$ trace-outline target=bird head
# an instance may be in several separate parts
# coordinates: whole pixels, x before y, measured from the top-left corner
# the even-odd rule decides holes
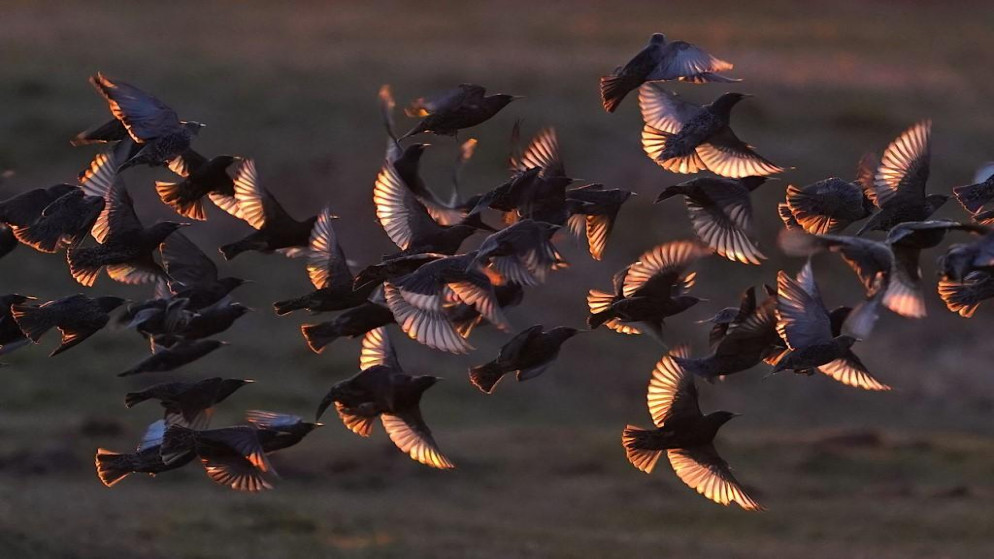
[[[239,317],[243,315],[252,309],[240,303],[235,302],[228,306],[229,310],[231,310],[235,315]]]
[[[247,283],[251,283],[251,280],[246,280],[241,278],[233,277],[226,277],[218,280],[219,283],[226,288],[227,291],[229,292]]]
[[[523,98],[522,96],[518,96],[505,94],[496,94],[489,97],[488,98],[493,105],[499,109],[504,107],[511,103],[514,100]]]
[[[200,122],[194,121],[184,121],[183,124],[184,128],[194,135],[199,134],[200,130],[206,126],[206,124]]]
[[[177,230],[191,224],[168,221],[156,223],[156,224],[149,228],[148,232],[148,236],[152,239],[160,242]]]
[[[253,380],[243,379],[224,379],[221,380],[219,389],[216,397],[218,401],[225,398],[247,384],[255,383]]]
[[[696,178],[666,187],[656,198],[653,203],[659,203],[672,197],[684,194],[688,188],[693,187],[699,179]]]
[[[711,103],[711,107],[714,112],[726,116],[729,114],[732,107],[745,98],[751,95],[734,92],[730,92],[722,95],[717,99]]]
[[[675,305],[679,310],[676,312],[681,312],[690,308],[704,300],[695,296],[687,295],[681,295],[673,299]]]
[[[943,272],[944,276],[957,281],[961,280],[972,270],[973,254],[969,245],[957,244],[950,247],[945,255],[939,259],[939,265]]]
[[[666,43],[666,36],[662,33],[653,33],[650,38],[649,44],[661,45]]]

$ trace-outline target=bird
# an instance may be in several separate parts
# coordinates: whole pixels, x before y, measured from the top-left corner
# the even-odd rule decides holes
[[[732,261],[748,264],[759,265],[766,257],[760,252],[752,238],[752,206],[750,194],[767,181],[765,177],[747,177],[740,179],[731,179],[707,177],[699,177],[666,188],[656,199],[655,204],[677,195],[683,195],[693,227],[698,236],[719,255]]]
[[[462,302],[448,304],[443,308],[448,320],[454,327],[457,333],[467,339],[476,327],[487,323],[485,318],[474,305]],[[492,284],[497,305],[502,309],[520,305],[524,299],[524,288],[520,284],[506,281],[498,274],[489,268],[482,268],[483,273],[487,275]]]
[[[242,379],[227,379],[219,377],[213,377],[194,382],[172,382],[157,384],[140,391],[127,393],[125,397],[125,406],[129,408],[147,400],[158,400],[165,411],[164,419],[167,426],[176,424],[195,429],[204,429],[208,426],[216,405],[220,403],[244,386],[255,381]]]
[[[122,377],[145,373],[171,371],[197,360],[203,357],[226,344],[226,342],[208,339],[202,340],[180,341],[167,348],[161,349],[142,360],[137,364],[117,375]]]
[[[643,253],[638,260],[612,276],[613,294],[597,290],[589,290],[587,300],[590,313],[586,322],[592,330],[602,325],[621,333],[632,334],[650,333],[659,340],[663,340],[662,326],[665,318],[681,313],[700,302],[699,298],[687,294],[694,283],[696,273],[688,273],[688,268],[699,259],[711,254],[711,250],[703,244],[693,241],[671,241],[657,246]]]
[[[384,292],[387,303],[402,331],[411,338],[434,349],[459,354],[468,352],[473,348],[457,331],[445,312],[444,307],[447,302],[461,302],[472,305],[490,322],[502,330],[507,330],[511,327],[498,304],[490,278],[480,270],[477,264],[477,253],[473,252],[462,255],[446,256],[425,264],[411,273],[384,283]]]
[[[68,350],[82,342],[107,325],[110,319],[109,313],[123,304],[125,300],[119,297],[107,296],[91,298],[81,294],[77,294],[46,302],[40,305],[24,302],[10,305],[11,314],[24,335],[34,343],[38,343],[44,334],[55,326],[61,332],[61,343],[49,356],[54,356]]]
[[[485,87],[474,84],[461,84],[456,88],[449,90],[430,98],[420,98],[411,103],[406,111],[409,116],[424,117],[417,125],[399,139],[403,139],[423,133],[429,133],[437,135],[456,136],[459,130],[473,127],[486,121],[493,117],[511,102],[521,97],[505,94],[486,95]]]
[[[203,430],[194,430],[178,425],[172,425],[166,428],[160,450],[163,462],[167,465],[182,459],[191,452],[199,458],[209,476],[214,482],[238,491],[255,492],[272,489],[272,478],[278,477],[258,439],[258,429],[253,426],[245,425]]]
[[[567,189],[574,180],[567,175],[560,151],[558,136],[554,128],[548,127],[540,129],[524,149],[520,149],[520,120],[512,129],[512,154],[509,162],[512,173],[512,179],[490,193],[483,195],[477,205],[485,204],[494,209],[504,211],[504,222],[513,223],[521,219],[530,219],[560,226],[564,225],[572,214],[572,210],[581,206],[582,202],[577,201],[567,202]]]
[[[187,237],[180,232],[176,232],[165,239],[159,246],[163,266],[168,276],[168,291],[172,299],[187,299],[185,308],[192,311],[199,311],[226,302],[230,297],[230,292],[250,281],[241,278],[233,277],[220,277],[217,265]]]
[[[207,216],[203,200],[206,196],[218,207],[229,214],[240,218],[233,180],[228,170],[240,159],[230,155],[221,155],[208,159],[192,149],[187,149],[180,155],[170,161],[168,167],[183,179],[177,182],[155,181],[155,189],[162,202],[173,209],[176,213],[189,219],[201,221],[206,220]]]
[[[379,284],[369,283],[354,289],[355,280],[344,252],[340,245],[332,223],[335,218],[331,213],[330,208],[325,207],[319,215],[310,236],[307,271],[310,280],[315,290],[303,296],[274,303],[275,313],[281,316],[300,309],[306,309],[314,313],[349,309],[360,305],[368,299]]]
[[[872,156],[866,156],[860,162],[856,180],[851,182],[835,177],[831,177],[800,188],[792,184],[787,186],[785,203],[780,206],[781,216],[787,226],[796,223],[807,232],[813,234],[839,234],[850,225],[868,217],[873,213],[875,207],[872,201],[874,164]]]
[[[305,324],[301,326],[301,332],[309,348],[316,353],[322,353],[325,347],[339,337],[348,337],[353,338],[361,336],[372,330],[395,322],[393,312],[385,305],[371,300],[337,315],[333,320],[315,324]]]
[[[816,370],[843,384],[872,391],[886,391],[892,388],[874,378],[851,348],[857,340],[852,336],[841,334],[842,324],[851,309],[837,309],[831,313],[825,307],[813,275],[810,261],[808,261],[794,280],[781,270],[778,274],[777,317],[777,330],[788,349],[775,364],[773,373],[789,369],[809,374]]]
[[[61,183],[45,188],[33,189],[4,200],[0,202],[0,223],[12,229],[29,227],[40,218],[47,207],[57,200],[70,193],[80,189],[76,185]]]
[[[136,87],[124,82],[113,80],[100,73],[90,77],[90,82],[105,99],[114,118],[120,125],[112,121],[78,134],[72,141],[75,146],[94,142],[125,141],[129,138],[137,145],[133,152],[119,165],[120,170],[139,164],[162,166],[186,151],[194,138],[205,125],[194,121],[181,121],[175,111],[158,99]],[[120,134],[122,125],[127,135]]]
[[[556,327],[545,331],[540,324],[526,329],[517,334],[502,347],[496,359],[483,365],[471,368],[469,374],[471,383],[484,393],[492,394],[496,385],[505,374],[514,372],[519,382],[535,378],[543,373],[556,359],[563,343],[583,331],[569,327]]]
[[[371,433],[374,420],[379,417],[385,430],[395,445],[414,460],[434,468],[450,469],[455,466],[440,450],[421,414],[420,403],[423,393],[436,384],[439,378],[434,376],[412,376],[405,373],[398,361],[385,329],[381,327],[370,331],[363,338],[359,373],[334,385],[320,403],[316,415],[317,420],[333,403],[340,418],[348,429],[363,437],[368,437]]]
[[[278,252],[290,257],[303,256],[308,245],[311,231],[317,219],[316,215],[299,222],[291,217],[268,190],[260,185],[254,159],[244,159],[236,167],[234,172],[235,198],[237,202],[238,217],[257,230],[241,240],[220,247],[220,251],[226,260],[231,260],[243,252],[252,250],[265,253]]]
[[[733,69],[733,64],[717,58],[693,44],[682,41],[668,41],[663,33],[654,33],[645,47],[625,65],[617,69],[610,75],[600,77],[600,88],[602,103],[605,110],[610,113],[614,112],[628,93],[650,81],[664,81],[677,80],[692,83],[725,83],[741,81],[726,77],[718,73]]]
[[[95,466],[99,480],[107,487],[111,487],[132,473],[143,473],[153,476],[169,471],[178,469],[190,463],[196,457],[192,450],[177,454],[169,464],[165,463],[161,455],[161,446],[166,426],[166,421],[160,419],[150,425],[146,430],[140,444],[135,453],[119,453],[102,448],[98,448],[95,455]]]
[[[316,428],[324,426],[318,422],[306,422],[300,417],[295,415],[258,410],[249,410],[246,414],[246,420],[257,429],[257,437],[262,448],[268,454],[296,445],[308,434]]]
[[[398,190],[398,192],[389,192],[388,196],[401,197],[400,189],[406,189],[421,204],[436,223],[443,226],[450,226],[461,222],[466,216],[466,209],[461,207],[455,194],[448,200],[444,200],[427,186],[420,173],[420,161],[429,144],[414,143],[405,147],[400,153],[393,157],[389,153],[377,177],[376,184],[382,189],[388,191]],[[377,197],[374,193],[374,204]]]
[[[940,259],[939,264],[944,278],[958,281],[963,279],[970,273],[975,271],[994,272],[994,231],[981,236],[968,243],[959,243],[951,245]]]
[[[783,168],[762,157],[737,137],[730,127],[730,112],[735,105],[748,96],[740,93],[725,93],[708,105],[700,106],[684,100],[658,83],[651,83],[640,89],[639,101],[644,124],[642,135],[643,150],[649,158],[668,171],[676,173],[687,174],[705,170],[727,178],[741,178],[751,176],[765,176],[782,172]]]
[[[552,243],[552,237],[559,227],[545,222],[524,219],[488,236],[481,244],[467,267],[486,264],[507,281],[527,286],[534,286],[544,282],[549,271],[565,268],[568,264]]]
[[[593,183],[584,186],[567,190],[565,194],[567,208],[571,211],[566,225],[575,239],[586,239],[590,256],[597,261],[601,260],[621,207],[635,192],[622,189],[608,189],[598,183]]]
[[[18,241],[41,252],[48,253],[57,252],[60,248],[74,246],[80,243],[90,231],[101,213],[105,204],[103,197],[87,195],[83,189],[77,188],[54,200],[47,206],[33,223],[24,227],[13,227],[12,232]]]
[[[982,302],[994,297],[994,274],[987,271],[973,271],[966,274],[963,278],[958,280],[945,277],[941,278],[938,285],[938,293],[950,312],[954,312],[965,318],[972,317]]]
[[[926,185],[930,170],[931,147],[930,143],[931,121],[925,120],[915,124],[898,136],[884,151],[874,177],[874,187],[868,194],[879,210],[868,219],[855,234],[860,236],[870,231],[888,231],[897,224],[908,221],[925,221],[948,200],[949,196],[942,194],[926,194]]]
[[[11,310],[12,305],[23,304],[33,299],[32,297],[14,293],[8,294],[0,295],[0,355],[6,354],[11,352],[30,343],[30,341],[25,335],[19,326],[14,317]]]
[[[711,501],[726,506],[733,502],[746,510],[755,511],[765,510],[752,498],[736,479],[727,463],[718,453],[714,445],[714,439],[719,429],[738,414],[719,410],[705,415],[700,410],[694,376],[679,365],[677,358],[686,358],[689,354],[685,346],[679,346],[662,357],[653,370],[647,393],[647,404],[656,429],[643,429],[629,424],[623,431],[622,442],[629,462],[642,472],[651,473],[665,449],[670,465],[681,481]]]
[[[952,188],[953,195],[966,211],[973,215],[980,213],[987,204],[994,200],[994,172],[988,176],[975,184],[959,186]]]

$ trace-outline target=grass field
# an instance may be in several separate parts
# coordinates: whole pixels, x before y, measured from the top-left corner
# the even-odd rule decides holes
[[[93,475],[92,456],[97,446],[127,451],[159,411],[152,405],[124,409],[123,393],[144,383],[218,375],[257,379],[221,406],[215,424],[237,421],[245,408],[273,409],[310,416],[331,383],[356,372],[358,344],[348,339],[315,356],[303,343],[297,326],[316,317],[274,317],[270,303],[310,289],[301,262],[250,253],[223,267],[225,273],[257,280],[236,294],[255,310],[222,337],[233,344],[175,374],[128,382],[114,377],[148,352],[134,333],[106,330],[70,353],[49,359],[54,339],[4,357],[0,395],[0,557],[725,557],[983,557],[994,548],[990,501],[994,494],[994,382],[990,308],[969,322],[945,311],[932,293],[927,321],[913,322],[885,316],[873,338],[856,347],[870,369],[896,389],[886,394],[859,393],[822,378],[764,377],[762,367],[702,389],[702,408],[742,412],[719,436],[718,448],[769,511],[760,515],[714,506],[682,485],[665,466],[649,477],[628,465],[618,438],[626,422],[649,426],[644,385],[661,350],[653,341],[597,332],[576,339],[549,374],[526,384],[504,383],[488,398],[465,381],[467,366],[489,360],[505,338],[481,330],[471,357],[441,355],[394,336],[408,371],[447,377],[424,398],[425,416],[457,470],[432,472],[400,455],[379,428],[371,440],[360,440],[329,417],[329,425],[274,459],[283,478],[274,492],[239,495],[214,485],[195,467],[153,479],[136,477],[106,490]],[[682,204],[650,205],[660,188],[679,181],[646,159],[638,143],[640,123],[634,97],[612,116],[600,110],[596,78],[628,59],[654,31],[697,43],[736,63],[737,89],[757,95],[737,108],[733,121],[740,136],[778,163],[796,168],[755,195],[759,237],[771,261],[759,269],[711,259],[700,266],[698,294],[710,300],[672,322],[669,337],[705,351],[706,329],[693,322],[737,301],[739,291],[801,264],[775,254],[776,210],[786,180],[804,184],[832,175],[850,177],[865,150],[881,150],[899,132],[922,117],[934,119],[931,192],[970,182],[976,166],[993,158],[994,6],[983,2],[834,2],[821,8],[787,1],[682,3],[534,2],[466,3],[299,3],[277,10],[272,3],[7,3],[0,8],[0,170],[13,170],[0,195],[71,179],[93,152],[68,146],[68,137],[106,117],[106,107],[85,81],[98,70],[152,91],[188,118],[208,123],[195,146],[204,154],[233,153],[256,158],[263,181],[298,216],[331,203],[348,257],[365,264],[392,250],[373,214],[370,191],[385,146],[376,106],[376,89],[389,82],[401,101],[466,81],[526,97],[471,134],[481,143],[463,178],[467,192],[483,191],[504,179],[511,124],[522,117],[527,132],[555,125],[571,175],[640,192],[626,207],[601,264],[565,243],[572,266],[528,294],[525,305],[509,313],[515,327],[583,324],[587,288],[608,286],[613,272],[656,243],[691,235]],[[50,299],[81,291],[60,257],[19,249],[0,262],[0,288]],[[818,259],[815,266],[829,305],[855,302],[860,286],[837,257]],[[166,172],[138,168],[125,176],[146,222],[174,217],[157,200],[151,183]],[[217,212],[188,233],[207,250],[245,235],[247,227]],[[446,190],[456,142],[432,137],[425,174],[430,185]],[[92,292],[142,299],[150,293],[100,279]],[[682,95],[706,103],[727,86],[677,86]],[[952,201],[938,215],[966,218]],[[933,253],[923,259],[925,278],[934,278]]]

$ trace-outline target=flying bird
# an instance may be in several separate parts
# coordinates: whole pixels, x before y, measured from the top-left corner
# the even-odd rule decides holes
[[[255,492],[272,489],[272,481],[277,475],[270,463],[258,436],[258,429],[253,426],[237,426],[205,430],[194,430],[178,425],[171,425],[165,431],[160,449],[163,462],[168,466],[192,453],[199,458],[209,476],[214,482],[238,491]]]
[[[190,148],[169,162],[169,168],[183,179],[177,182],[155,181],[155,188],[162,202],[171,208],[178,214],[191,219],[202,221],[207,217],[203,199],[207,197],[219,208],[235,217],[241,218],[235,196],[234,181],[228,171],[239,159],[230,155],[222,155],[208,159]]]
[[[836,234],[841,232],[853,223],[869,217],[873,213],[875,206],[871,198],[874,194],[873,183],[874,163],[871,156],[866,156],[861,160],[855,181],[851,182],[835,177],[828,178],[802,187],[787,185],[786,202],[780,206],[781,217],[788,228],[794,222],[810,234]]]
[[[244,386],[255,381],[239,379],[225,379],[218,376],[194,382],[172,382],[157,384],[143,390],[126,394],[125,405],[128,409],[147,400],[157,400],[165,410],[164,417],[166,425],[180,425],[194,429],[206,429],[214,412],[214,407]]]
[[[714,439],[719,429],[737,414],[725,411],[717,411],[704,415],[700,409],[694,376],[679,365],[677,358],[688,358],[688,350],[682,346],[663,356],[654,368],[648,389],[647,402],[656,429],[648,430],[629,425],[623,430],[622,441],[628,460],[642,472],[651,474],[664,450],[673,469],[682,482],[713,502],[726,506],[733,502],[746,510],[754,511],[763,510],[762,506],[750,496],[736,479],[727,463],[718,453],[714,445]]]
[[[118,453],[99,447],[95,455],[95,466],[98,477],[105,486],[111,487],[132,473],[144,473],[152,477],[165,472],[181,468],[194,460],[195,456],[192,450],[176,455],[169,464],[165,463],[161,455],[161,446],[166,424],[164,420],[158,420],[148,427],[135,453]]]
[[[669,81],[676,80],[694,83],[725,83],[741,81],[723,76],[718,73],[733,69],[733,64],[717,58],[693,44],[682,41],[668,41],[663,33],[654,33],[645,47],[625,65],[615,70],[612,75],[600,77],[600,90],[603,107],[608,113],[613,113],[628,93],[649,81]]]
[[[165,239],[159,247],[164,268],[168,276],[168,286],[171,298],[188,300],[184,308],[191,311],[197,311],[226,302],[232,291],[249,281],[235,277],[219,277],[219,272],[216,264],[188,238],[180,232],[176,232]]]
[[[205,356],[226,344],[220,341],[207,339],[203,340],[179,341],[167,348],[160,349],[137,364],[117,375],[121,377],[130,376],[138,374],[171,371],[197,360]]]
[[[968,243],[959,243],[951,245],[939,261],[944,278],[958,281],[963,279],[970,273],[975,271],[994,272],[994,232],[984,235]]]
[[[724,177],[733,178],[771,175],[785,170],[754,152],[753,148],[738,138],[730,127],[730,114],[733,107],[748,95],[737,93],[725,93],[710,104],[701,106],[688,102],[656,83],[650,83],[641,89],[639,99],[644,125],[642,136],[643,149],[649,158],[670,172],[686,174],[707,170]]]
[[[546,331],[542,325],[535,325],[517,334],[502,347],[496,359],[483,365],[471,368],[469,373],[470,381],[484,393],[491,394],[496,385],[505,374],[514,372],[519,382],[535,378],[543,373],[556,359],[563,343],[582,331],[569,327],[556,327]]]
[[[61,343],[50,355],[54,356],[67,350],[82,342],[107,325],[110,318],[109,313],[124,303],[124,299],[110,296],[91,298],[81,294],[77,294],[37,305],[26,302],[11,305],[10,311],[15,321],[26,337],[35,343],[39,342],[43,335],[53,327],[58,328],[61,334]]]
[[[316,353],[321,353],[327,345],[340,337],[348,337],[353,338],[365,335],[368,332],[395,322],[393,313],[388,307],[377,302],[368,301],[340,314],[330,321],[314,324],[306,324],[301,326],[301,331],[309,348]]]
[[[262,448],[268,454],[288,448],[297,444],[308,434],[316,428],[324,425],[320,423],[305,422],[300,416],[259,410],[249,410],[246,414],[246,420],[257,429],[257,437]]]
[[[594,183],[566,191],[566,204],[571,214],[566,224],[574,238],[586,240],[591,257],[595,260],[601,260],[621,207],[636,192],[620,189],[606,189],[602,184]]]
[[[489,236],[482,242],[469,266],[487,264],[506,281],[528,286],[538,285],[544,282],[549,271],[561,269],[568,265],[552,243],[552,236],[558,230],[558,226],[529,219],[524,219]]]
[[[462,84],[455,88],[429,98],[418,98],[404,111],[411,117],[424,117],[416,126],[399,139],[403,140],[408,137],[423,133],[451,136],[457,135],[459,130],[476,126],[488,120],[494,116],[511,102],[520,97],[504,94],[486,95],[486,88],[473,84]]]
[[[994,297],[994,274],[986,271],[973,271],[968,273],[961,279],[957,280],[946,277],[940,279],[938,286],[938,292],[949,311],[954,312],[965,318],[972,317],[982,302]]]
[[[988,176],[974,184],[954,187],[952,191],[955,198],[969,213],[974,215],[980,213],[987,204],[994,200],[994,171]]]

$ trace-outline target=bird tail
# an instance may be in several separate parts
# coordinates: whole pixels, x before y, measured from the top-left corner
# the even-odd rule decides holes
[[[492,362],[470,369],[469,373],[469,377],[472,384],[485,393],[492,394],[495,387],[505,373],[500,368],[494,360]]]
[[[979,212],[982,208],[994,198],[994,190],[983,183],[954,187],[953,194],[959,202],[966,210],[972,214]]]
[[[299,298],[275,302],[273,306],[276,315],[282,316],[297,310],[307,309],[307,302],[304,297]]]
[[[197,198],[192,200],[185,196],[184,189],[188,183],[186,181],[173,183],[169,182],[155,181],[155,188],[162,202],[172,208],[178,214],[188,218],[200,221],[206,220],[206,214],[202,198]]]
[[[786,193],[786,203],[797,223],[806,231],[813,234],[821,234],[832,233],[837,225],[836,221],[829,217],[818,213],[817,200],[801,189],[793,185],[788,185]]]
[[[113,452],[102,448],[98,448],[95,457],[95,464],[97,475],[100,480],[105,486],[110,487],[114,485],[132,473],[133,473],[132,459],[132,455]]]
[[[942,277],[938,285],[938,292],[941,298],[951,312],[955,312],[966,319],[973,316],[980,304],[985,298],[983,293],[985,285],[994,281],[990,275],[980,272],[975,272],[967,275],[962,281]]]
[[[57,316],[49,311],[47,308],[21,304],[16,304],[11,306],[11,312],[15,321],[26,337],[27,337],[33,342],[37,343],[45,333],[56,325]]]
[[[795,218],[788,204],[784,203],[780,203],[778,206],[778,214],[786,229],[790,230],[799,229],[802,227]]]
[[[662,454],[661,450],[651,448],[653,445],[655,432],[643,429],[631,425],[627,425],[622,434],[622,442],[626,452],[626,456],[630,463],[638,469],[646,473],[651,473]]]
[[[600,79],[600,90],[603,108],[609,113],[613,113],[631,90],[630,84],[621,76],[615,75],[603,76]]]
[[[316,353],[321,353],[325,347],[337,339],[339,335],[330,323],[321,323],[319,324],[306,324],[301,326],[301,332],[309,348]]]
[[[82,285],[88,287],[92,287],[103,267],[92,248],[71,248],[67,252],[67,259],[69,266],[71,275]]]
[[[143,402],[149,399],[151,397],[147,391],[142,391],[140,392],[130,392],[125,395],[125,404],[126,408],[130,408],[134,406],[139,403]]]
[[[31,225],[26,227],[12,227],[12,231],[16,238],[22,243],[44,253],[53,253],[58,250],[63,236],[62,228],[57,223],[50,219],[40,219]]]

